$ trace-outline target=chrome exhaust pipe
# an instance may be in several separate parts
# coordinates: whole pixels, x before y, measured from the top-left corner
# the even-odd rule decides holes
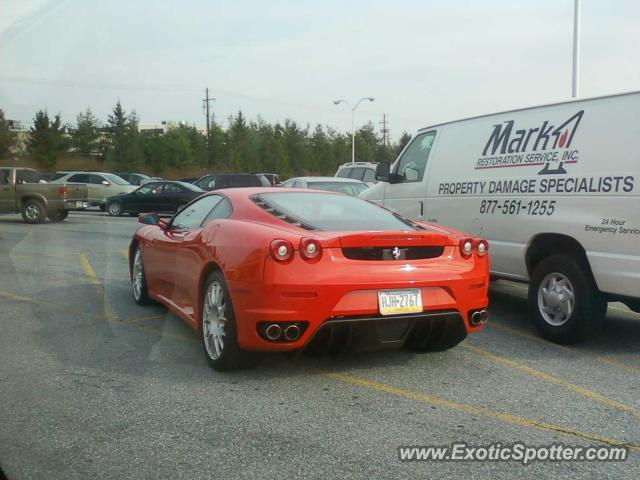
[[[267,339],[271,341],[275,341],[279,339],[280,338],[282,334],[282,330],[279,324],[270,324],[270,325],[266,327],[264,333]]]
[[[481,321],[479,321],[483,324],[487,323],[489,317],[488,316],[488,312],[487,310],[483,310],[480,312],[481,316]]]
[[[288,341],[294,341],[298,339],[300,335],[300,329],[296,324],[292,324],[287,327],[284,331],[284,338]]]
[[[482,311],[476,311],[472,313],[471,318],[471,322],[472,326],[477,326],[482,323]]]

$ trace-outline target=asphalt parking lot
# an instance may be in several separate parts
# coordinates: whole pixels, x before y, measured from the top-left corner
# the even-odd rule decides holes
[[[134,303],[129,288],[126,249],[138,223],[131,217],[112,218],[98,212],[73,213],[61,224],[25,225],[18,216],[0,216],[0,462],[9,479],[136,478],[410,478],[468,477],[473,478],[594,478],[639,478],[640,470],[640,316],[617,304],[610,306],[605,331],[587,342],[566,348],[539,339],[525,317],[526,291],[521,285],[497,281],[491,289],[490,321],[486,328],[449,352],[422,354],[392,351],[318,358],[272,354],[257,368],[234,373],[216,373],[207,364],[196,334],[161,306],[141,307]],[[399,445],[443,445],[456,441],[476,445],[521,442],[536,446],[560,442],[568,445],[621,444],[630,447],[630,459],[621,463],[536,463],[525,467],[517,463],[407,463],[398,461]]]

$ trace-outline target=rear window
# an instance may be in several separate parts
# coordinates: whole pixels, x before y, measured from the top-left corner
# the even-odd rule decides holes
[[[116,175],[112,174],[106,174],[103,176],[111,182],[117,185],[130,185],[130,183],[122,178]]]
[[[39,183],[39,174],[32,170],[28,170],[16,169],[16,183]]]
[[[262,182],[260,177],[256,175],[239,175],[231,177],[231,186],[236,187],[251,187],[270,186],[268,182]]]
[[[307,186],[311,189],[315,189],[335,192],[342,193],[354,196],[357,196],[368,187],[364,184],[355,182],[309,182]]]
[[[307,192],[280,192],[257,195],[256,199],[261,200],[272,208],[316,229],[330,231],[397,231],[416,230],[420,229],[411,222],[394,213],[361,199],[352,196]]]

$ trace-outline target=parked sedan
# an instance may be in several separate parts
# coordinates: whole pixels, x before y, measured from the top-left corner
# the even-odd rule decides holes
[[[208,362],[217,370],[235,369],[253,362],[256,352],[328,348],[366,349],[374,345],[400,346],[419,351],[443,350],[455,346],[471,332],[479,330],[487,319],[488,243],[444,227],[410,221],[378,206],[355,197],[327,192],[266,188],[224,189],[199,197],[166,223],[156,214],[141,215],[139,221],[145,224],[134,235],[129,248],[130,271],[134,300],[140,305],[155,300],[168,307],[199,333]]]
[[[58,172],[63,174],[49,183],[63,184],[61,183],[79,183],[86,184],[88,188],[87,202],[92,206],[100,206],[101,210],[104,210],[105,201],[107,197],[123,193],[128,193],[138,188],[118,176],[110,173],[100,172],[77,172]]]
[[[194,185],[178,181],[162,181],[160,182],[150,182],[143,185],[133,192],[109,197],[106,202],[106,208],[108,213],[113,216],[118,216],[125,213],[136,214],[143,212],[152,212],[175,213],[181,207],[186,205],[192,200],[205,192]]]
[[[329,191],[347,194],[353,196],[357,196],[368,188],[367,184],[357,180],[345,178],[331,177],[298,177],[289,179],[282,184],[283,187],[294,188],[304,188]]]

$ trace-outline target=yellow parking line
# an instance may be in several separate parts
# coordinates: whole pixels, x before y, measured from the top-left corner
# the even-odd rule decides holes
[[[572,383],[557,377],[529,367],[499,355],[484,350],[478,347],[466,343],[459,346],[470,351],[513,369],[517,370],[531,376],[547,382],[561,386],[566,389],[612,408],[620,410],[640,418],[640,411],[630,406],[604,396],[588,389]]]
[[[86,276],[88,277],[90,281],[96,288],[98,293],[103,299],[104,315],[109,318],[119,318],[117,314],[108,301],[104,287],[104,286],[99,280],[95,272],[92,267],[86,254],[83,253],[79,254],[81,264]]]
[[[486,408],[453,401],[431,395],[404,389],[349,375],[326,371],[318,371],[319,374],[337,381],[354,385],[420,402],[458,410],[469,414],[493,419],[525,427],[546,431],[565,434],[585,440],[599,442],[610,445],[625,446],[636,452],[640,452],[640,446],[623,441],[607,437],[597,434],[584,432],[569,428],[516,415],[491,410]]]
[[[24,302],[35,304],[53,307],[63,311],[75,314],[84,315],[90,315],[101,318],[107,320],[117,320],[103,315],[97,315],[80,309],[76,309],[48,301],[40,300],[30,297],[13,293],[11,292],[0,290],[0,297],[2,297]]]
[[[509,327],[497,324],[495,322],[490,325],[490,328],[495,328],[527,339],[542,344],[561,350],[575,354],[583,355],[591,358],[599,362],[636,374],[640,374],[640,368],[620,363],[603,356],[582,350],[581,350],[550,342],[538,336],[531,334]]]
[[[136,322],[153,319],[164,318],[164,315],[152,315],[133,317],[123,320],[102,314],[96,314],[92,312],[78,309],[71,308],[48,301],[39,300],[35,298],[0,290],[0,297],[10,299],[27,303],[43,305],[55,308],[61,311],[78,315],[91,316],[97,319],[111,321],[121,325],[153,333],[158,333],[157,330],[145,325],[137,325]],[[165,338],[169,338],[182,341],[193,342],[199,342],[197,338],[165,332],[161,332],[161,336]]]
[[[156,314],[154,315],[150,315],[137,317],[133,317],[128,319],[122,320],[121,323],[132,323],[149,320],[164,319],[165,315]]]

